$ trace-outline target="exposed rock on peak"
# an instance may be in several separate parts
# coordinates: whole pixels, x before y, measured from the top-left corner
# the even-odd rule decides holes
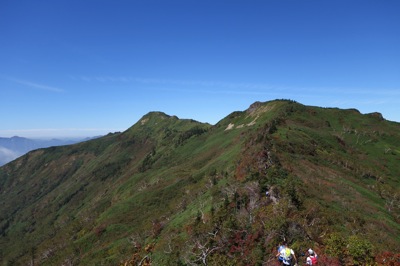
[[[257,101],[252,104],[250,106],[246,111],[248,113],[253,113],[255,111],[265,103],[259,102],[261,101]]]
[[[368,116],[373,117],[379,120],[379,121],[383,121],[384,119],[383,115],[381,113],[377,112],[375,112],[367,114]]]

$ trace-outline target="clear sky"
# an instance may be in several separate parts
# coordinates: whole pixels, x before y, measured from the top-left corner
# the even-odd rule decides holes
[[[33,137],[90,136],[125,130],[150,111],[161,111],[168,114],[214,124],[232,112],[247,109],[252,102],[279,99],[291,99],[307,105],[358,109],[362,113],[381,112],[386,119],[400,122],[400,0],[264,0],[260,1],[244,0],[159,0],[37,0],[0,0],[0,137],[20,136]]]

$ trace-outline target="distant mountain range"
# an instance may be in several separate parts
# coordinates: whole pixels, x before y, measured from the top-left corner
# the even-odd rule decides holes
[[[307,259],[302,255],[311,247],[319,256],[319,265],[400,265],[400,123],[386,121],[380,113],[362,114],[355,109],[324,108],[304,105],[290,100],[276,100],[267,102],[256,102],[245,111],[235,111],[214,125],[183,119],[160,112],[149,112],[126,131],[71,145],[46,148],[32,151],[0,168],[0,265],[144,265],[181,266],[276,265],[277,246],[285,240],[295,252],[301,266]]]
[[[27,152],[41,148],[45,148],[53,146],[59,146],[68,145],[88,140],[93,138],[75,139],[52,139],[48,140],[36,139],[32,139],[21,137],[16,136],[9,138],[4,138],[0,137],[0,166],[1,166],[27,153]]]

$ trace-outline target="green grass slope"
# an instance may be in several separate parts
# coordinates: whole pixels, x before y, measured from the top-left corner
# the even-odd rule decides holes
[[[3,265],[146,265],[272,265],[277,244],[285,239],[299,255],[311,246],[321,254],[321,265],[361,265],[397,261],[400,253],[400,135],[400,124],[384,120],[378,113],[364,115],[353,109],[345,110],[307,106],[288,100],[252,104],[246,111],[232,113],[214,126],[155,112],[147,114],[128,130],[79,144],[38,150],[0,168],[0,258]]]

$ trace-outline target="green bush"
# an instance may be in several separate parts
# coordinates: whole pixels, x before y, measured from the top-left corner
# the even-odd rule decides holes
[[[355,265],[367,265],[371,263],[372,263],[373,259],[372,252],[372,244],[367,240],[366,239],[356,235],[355,235],[348,237],[348,254],[351,259],[352,259],[352,263]]]
[[[347,238],[344,237],[337,233],[332,233],[326,241],[326,254],[339,259],[343,264],[346,259],[350,261],[351,265],[369,265],[373,262],[374,258],[372,252],[373,245],[366,239],[361,237],[362,236],[353,235]]]
[[[326,243],[326,253],[331,256],[333,257],[342,258],[344,257],[345,249],[347,244],[346,241],[340,234],[336,233],[333,233],[327,238]]]

